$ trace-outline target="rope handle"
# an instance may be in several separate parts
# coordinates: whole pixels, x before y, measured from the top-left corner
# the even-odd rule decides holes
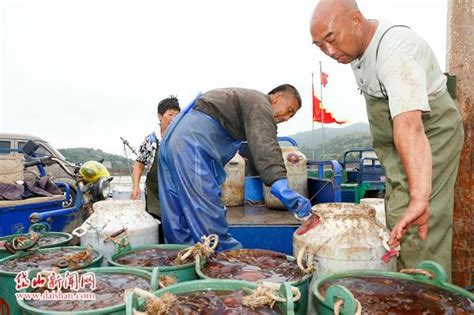
[[[212,254],[217,247],[219,240],[219,236],[215,234],[212,234],[208,236],[201,236],[202,242],[199,242],[194,245],[183,250],[179,252],[175,261],[179,264],[183,263],[187,258],[193,255],[198,264],[201,256],[208,256]]]
[[[269,306],[273,309],[274,304],[278,302],[283,303],[289,307],[293,308],[294,302],[300,300],[301,294],[298,288],[290,286],[289,284],[283,284],[263,282],[258,285],[256,289],[251,289],[247,287],[242,288],[246,294],[242,299],[242,305],[247,306],[253,309],[264,306]]]
[[[136,287],[132,290],[133,294],[139,298],[146,300],[146,311],[144,312],[137,311],[134,304],[139,304],[137,303],[132,303],[137,300],[133,298],[128,299],[129,302],[126,309],[128,314],[129,314],[129,310],[133,311],[131,313],[137,315],[155,314],[159,315],[164,314],[168,314],[171,307],[177,300],[175,295],[171,293],[167,292],[163,293],[159,297],[150,292],[144,290]]]
[[[278,302],[283,302],[281,303],[287,302],[287,298],[276,295],[277,294],[273,293],[281,289],[281,284],[279,283],[266,282],[262,282],[261,286],[271,289],[273,292],[266,292],[266,295],[271,298],[275,301]],[[300,300],[302,295],[301,294],[300,290],[296,287],[291,286],[292,298],[292,302],[296,302]]]
[[[339,315],[340,313],[341,308],[343,305],[344,304],[344,300],[343,299],[339,299],[334,305],[333,307],[334,311],[334,315]],[[355,315],[361,315],[362,313],[362,306],[360,302],[356,299],[355,299],[357,306],[356,310]]]
[[[410,268],[406,268],[408,269],[404,269],[400,270],[400,273],[411,275],[421,274],[429,278],[430,279],[434,279],[435,277],[436,276],[432,273],[426,270],[422,269]]]
[[[301,247],[299,251],[298,250],[297,260],[297,264],[300,269],[303,273],[312,273],[315,271],[314,260],[314,254],[311,252],[306,253],[307,248],[308,246],[306,245],[302,247]],[[307,254],[306,263],[307,263],[306,268],[303,264],[303,258],[305,254]]]

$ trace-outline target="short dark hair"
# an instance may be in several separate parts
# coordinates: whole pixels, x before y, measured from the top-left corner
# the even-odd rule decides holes
[[[180,107],[179,102],[176,96],[169,95],[171,96],[162,100],[158,103],[157,110],[158,114],[163,115],[164,115],[167,110],[175,110],[179,111],[181,110]]]
[[[275,88],[268,93],[270,95],[275,94],[279,92],[288,93],[295,97],[297,100],[300,108],[302,105],[302,101],[299,93],[297,89],[293,86],[289,84],[283,84],[281,85],[280,85]]]

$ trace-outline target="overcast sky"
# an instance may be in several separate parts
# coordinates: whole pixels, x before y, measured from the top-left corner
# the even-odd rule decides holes
[[[16,132],[33,134],[46,139],[56,147],[89,147],[100,148],[107,152],[122,154],[121,135],[137,147],[144,136],[157,128],[156,107],[159,100],[171,94],[177,95],[182,105],[186,105],[198,92],[220,87],[247,87],[267,92],[281,83],[289,83],[298,87],[303,99],[303,107],[291,121],[279,125],[279,135],[287,135],[311,129],[311,72],[319,73],[319,60],[329,77],[329,85],[322,91],[326,106],[333,110],[339,119],[348,119],[352,122],[367,122],[364,99],[357,91],[350,66],[340,65],[324,56],[312,43],[309,31],[309,22],[316,0],[198,0],[148,1],[78,1],[8,0],[0,2],[1,10],[0,41],[2,45],[0,63],[1,77],[0,132]],[[395,23],[408,25],[428,41],[439,60],[441,68],[445,70],[447,0],[412,1],[408,0],[359,0],[359,7],[367,18],[384,19]]]

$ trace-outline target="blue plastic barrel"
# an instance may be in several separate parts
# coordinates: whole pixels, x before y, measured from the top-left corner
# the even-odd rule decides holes
[[[257,203],[262,202],[264,201],[263,188],[263,184],[261,178],[258,176],[248,176],[246,177],[245,178],[245,201],[249,203]]]

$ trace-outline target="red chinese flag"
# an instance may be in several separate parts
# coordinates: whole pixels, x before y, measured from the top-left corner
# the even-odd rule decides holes
[[[333,123],[342,124],[346,122],[347,121],[339,121],[334,118],[332,113],[327,111],[322,107],[320,99],[317,98],[314,92],[314,83],[312,83],[313,115],[313,121],[317,122],[326,123]],[[321,71],[320,74],[321,84],[323,87],[327,85],[328,81],[328,75],[325,73]]]
[[[313,121],[317,122],[326,123],[333,123],[342,124],[346,122],[344,121],[339,121],[334,118],[332,114],[333,113],[327,112],[321,105],[321,101],[313,94]]]
[[[320,78],[321,84],[323,87],[327,87],[326,86],[328,82],[328,74],[325,73],[321,71],[320,74]]]

